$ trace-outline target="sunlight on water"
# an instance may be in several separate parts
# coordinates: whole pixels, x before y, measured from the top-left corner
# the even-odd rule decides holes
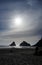
[[[35,47],[29,46],[2,46],[4,47],[0,47],[1,48],[30,48],[35,49]]]

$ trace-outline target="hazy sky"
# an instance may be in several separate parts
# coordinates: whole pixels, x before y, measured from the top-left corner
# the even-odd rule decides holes
[[[42,0],[0,0],[0,45],[7,45],[11,43],[13,41],[15,41],[17,45],[21,42],[25,40],[26,41],[32,44],[35,44],[42,36]]]

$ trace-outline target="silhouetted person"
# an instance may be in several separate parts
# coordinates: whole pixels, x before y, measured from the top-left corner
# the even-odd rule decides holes
[[[35,50],[35,53],[37,56],[38,52],[38,45]]]

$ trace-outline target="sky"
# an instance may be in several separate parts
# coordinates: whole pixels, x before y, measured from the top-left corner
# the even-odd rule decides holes
[[[34,45],[42,36],[42,0],[0,0],[0,45],[8,45],[13,41],[15,41],[16,45],[19,45],[22,41],[26,41],[32,45]]]

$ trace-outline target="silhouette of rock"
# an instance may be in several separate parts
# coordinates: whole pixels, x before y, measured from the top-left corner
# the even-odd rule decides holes
[[[15,42],[14,41],[9,45],[12,46],[16,46]]]
[[[42,47],[42,37],[34,46]]]
[[[30,46],[30,44],[25,41],[24,41],[19,45],[22,46]]]

